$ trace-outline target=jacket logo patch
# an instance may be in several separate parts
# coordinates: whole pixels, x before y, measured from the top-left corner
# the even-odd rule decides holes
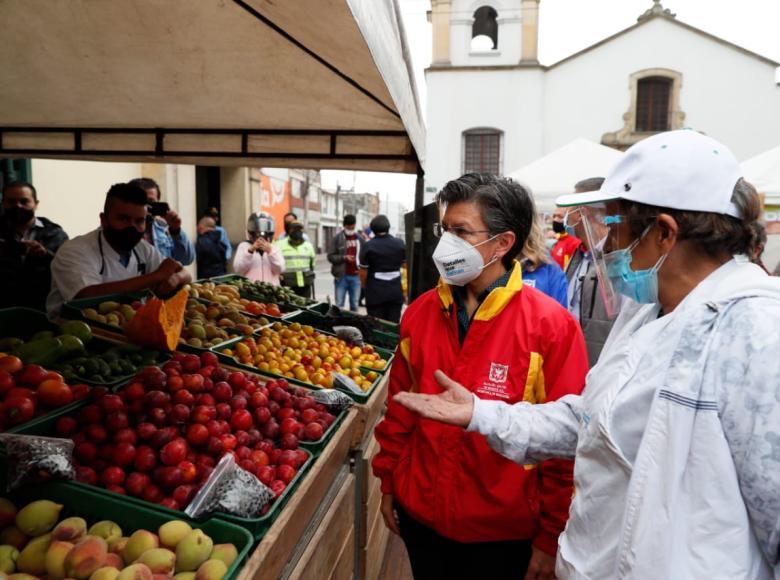
[[[505,383],[507,379],[508,375],[509,365],[505,365],[492,362],[490,367],[489,378],[490,381],[496,383]]]

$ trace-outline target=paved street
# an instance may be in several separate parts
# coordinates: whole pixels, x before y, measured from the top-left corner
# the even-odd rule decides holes
[[[325,254],[318,254],[315,269],[316,278],[315,281],[315,299],[318,301],[328,301],[335,302],[335,298],[334,279],[330,270],[330,263],[328,262]],[[367,312],[362,306],[359,311],[363,314]],[[348,308],[348,296],[345,305]]]

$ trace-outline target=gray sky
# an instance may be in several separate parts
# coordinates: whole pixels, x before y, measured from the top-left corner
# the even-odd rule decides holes
[[[542,64],[551,64],[596,42],[634,24],[637,17],[652,5],[652,0],[542,0],[540,6],[540,29],[539,56]],[[676,13],[679,20],[774,60],[780,61],[780,0],[664,0],[662,5]],[[430,7],[430,0],[400,0],[421,101],[421,109],[425,115],[425,94],[424,69],[431,63],[431,30],[425,14]],[[357,186],[359,190],[386,193],[410,208],[414,205],[414,176],[357,172]],[[335,187],[337,180],[343,187],[352,187],[355,172],[325,171],[322,178],[325,186]]]

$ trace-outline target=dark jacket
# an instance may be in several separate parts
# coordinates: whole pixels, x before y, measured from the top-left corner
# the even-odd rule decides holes
[[[614,320],[609,318],[604,303],[599,287],[595,268],[591,262],[588,267],[579,290],[581,294],[579,318],[581,327],[585,338],[589,362],[591,368],[596,364],[613,324]],[[573,277],[584,257],[583,249],[579,248],[572,256],[566,270],[566,276],[570,285],[575,284]]]
[[[51,284],[51,263],[55,254],[64,242],[68,240],[68,236],[60,226],[45,218],[36,216],[37,220],[29,239],[39,242],[47,249],[47,255],[40,257],[26,255],[20,237],[13,226],[0,217],[0,291],[0,308],[22,306],[44,311]]]
[[[342,229],[333,239],[327,257],[328,261],[332,264],[331,271],[334,278],[338,279],[343,277],[346,272],[346,245],[347,243],[345,231]],[[363,241],[361,236],[356,231],[358,244],[356,259],[360,256]]]
[[[203,234],[198,234],[196,246],[197,260],[197,272],[198,278],[203,278],[223,275],[227,273],[226,260],[226,247],[224,243],[221,239],[221,233],[215,230],[211,230]]]

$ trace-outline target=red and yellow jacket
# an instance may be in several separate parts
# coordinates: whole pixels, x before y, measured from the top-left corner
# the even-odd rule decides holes
[[[551,255],[564,271],[565,272],[572,257],[577,250],[579,248],[583,245],[581,239],[563,232],[559,237],[558,240],[551,250]]]
[[[537,466],[519,466],[490,449],[482,435],[422,418],[391,401],[400,390],[435,394],[441,391],[433,376],[438,368],[483,399],[539,403],[582,391],[589,364],[583,337],[576,320],[556,302],[532,287],[523,287],[520,263],[516,263],[506,286],[492,290],[474,314],[463,345],[459,344],[456,306],[449,286],[440,281],[439,287],[420,296],[408,308],[401,323],[399,348],[390,372],[389,403],[386,417],[374,430],[381,449],[373,461],[374,474],[381,479],[382,492],[391,494],[412,517],[444,536],[460,542],[477,542],[534,539],[534,545],[553,556],[557,550],[557,538],[564,528],[573,491],[572,461],[549,460]]]

